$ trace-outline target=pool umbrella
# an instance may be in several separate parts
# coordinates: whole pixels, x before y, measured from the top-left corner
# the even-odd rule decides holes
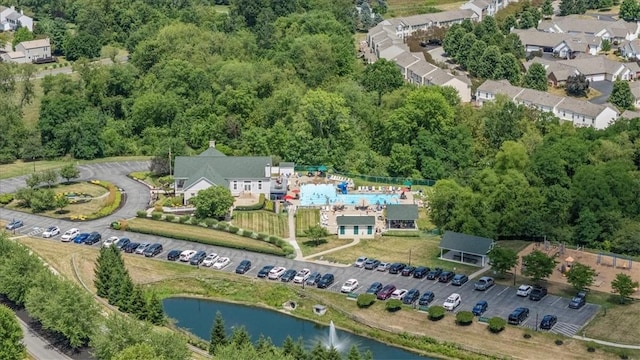
[[[322,165],[318,167],[317,170],[321,172],[326,172],[328,170],[326,166]]]
[[[296,188],[291,191],[294,193],[299,193],[300,191],[300,190]]]
[[[567,263],[571,263],[574,262],[574,259],[570,256],[565,259],[565,260]]]
[[[295,197],[290,195],[285,195],[284,198],[284,200],[291,200],[295,199]]]
[[[359,202],[358,205],[360,207],[367,207],[369,204],[368,200],[366,198],[362,198]]]
[[[405,186],[410,187],[412,186],[412,182],[410,180],[406,180],[403,184]]]

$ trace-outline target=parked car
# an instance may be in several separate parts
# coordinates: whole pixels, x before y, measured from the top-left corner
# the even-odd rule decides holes
[[[101,238],[101,234],[97,232],[93,231],[95,232],[91,232],[89,236],[84,242],[84,244],[88,245],[92,245],[96,243],[100,242]]]
[[[442,272],[438,278],[438,281],[443,283],[447,283],[451,281],[455,275],[454,273],[449,271],[444,271],[446,272]]]
[[[457,286],[461,286],[467,282],[468,282],[468,276],[464,274],[458,274],[454,276],[451,282],[451,284]]]
[[[273,265],[265,265],[267,266],[263,266],[261,270],[257,273],[257,277],[262,278],[267,278],[270,272],[275,266]]]
[[[132,241],[128,238],[120,238],[116,244],[113,246],[115,246],[120,250],[124,250],[122,249]]]
[[[202,263],[202,266],[207,267],[211,267],[219,257],[217,253],[210,253],[212,254],[208,254]]]
[[[327,288],[332,285],[335,280],[335,278],[333,274],[329,273],[322,276],[317,285],[318,288]]]
[[[357,258],[354,264],[355,267],[363,267],[366,262],[368,259],[368,258],[364,256],[360,256],[362,257]]]
[[[61,241],[66,242],[72,241],[74,237],[76,237],[79,233],[79,229],[75,228],[74,228],[67,230],[61,237]]]
[[[376,269],[378,271],[385,272],[389,270],[391,264],[386,262],[381,262]]]
[[[427,279],[430,280],[435,280],[440,278],[438,277],[442,274],[443,270],[442,268],[433,268],[435,269],[431,269],[427,274]]]
[[[203,262],[207,255],[205,251],[198,251],[190,258],[189,263],[192,265],[199,265]]]
[[[422,306],[427,305],[433,301],[435,297],[434,293],[430,291],[425,291],[420,298],[418,302],[418,304]]]
[[[393,291],[390,297],[392,299],[396,299],[401,300],[405,297],[408,292],[408,290],[406,289],[395,289],[397,290]]]
[[[286,271],[286,268],[282,267],[275,267],[271,269],[268,274],[268,279],[272,280],[276,280],[280,278]]]
[[[481,301],[480,301],[473,307],[472,312],[474,315],[479,316],[480,316],[487,310],[488,306],[488,302],[483,300]]]
[[[79,233],[81,234],[77,234],[73,239],[73,242],[77,244],[81,244],[85,242],[86,240],[90,235],[89,233]]]
[[[163,251],[163,247],[162,244],[158,243],[154,243],[146,248],[143,254],[144,254],[145,257],[154,257],[161,253]]]
[[[520,286],[517,291],[517,296],[526,297],[528,297],[531,292],[533,288],[531,285],[524,284]]]
[[[124,252],[129,253],[134,253],[136,249],[140,246],[140,243],[136,242],[131,242],[128,244],[123,248]],[[183,261],[187,261],[189,260],[185,260]],[[195,252],[196,251],[192,252],[195,253]],[[182,261],[182,258],[181,259]]]
[[[532,289],[532,290],[529,295],[529,299],[534,301],[538,301],[544,298],[547,294],[547,288],[545,287],[537,286]]]
[[[381,262],[379,260],[373,259],[369,259],[365,262],[364,267],[367,270],[372,270],[377,269]]]
[[[377,295],[377,294],[383,287],[382,283],[378,282],[373,282],[367,290],[366,293],[368,294],[372,294]]]
[[[540,328],[545,330],[549,330],[553,328],[553,327],[557,322],[557,316],[553,315],[545,315],[542,320],[540,324]]]
[[[529,309],[525,307],[518,307],[510,314],[508,318],[508,322],[509,324],[518,325],[525,321],[527,318],[529,314]]]
[[[224,268],[229,265],[231,261],[229,257],[219,257],[216,261],[212,266],[212,268],[219,270],[223,269]]]
[[[406,266],[406,264],[402,263],[393,263],[389,268],[389,273],[392,274],[398,274],[402,272],[402,271]]]
[[[421,279],[425,277],[427,277],[426,276],[430,270],[428,267],[420,266],[421,267],[417,267],[413,273],[413,277],[416,278]]]
[[[404,276],[412,276],[416,268],[417,267],[411,266],[407,266],[402,270],[401,275]]]
[[[308,278],[305,283],[306,285],[315,286],[316,286],[322,277],[322,274],[318,272],[313,272]]]
[[[572,299],[569,304],[569,308],[574,309],[579,309],[585,305],[586,303],[586,293],[577,293]]]
[[[396,289],[396,286],[392,284],[388,284],[383,287],[377,294],[377,299],[382,300],[387,300],[392,294]]]
[[[420,296],[420,292],[418,289],[412,288],[407,293],[401,301],[405,304],[409,304],[409,305],[413,304],[418,300]]]
[[[57,226],[52,226],[48,228],[43,232],[43,237],[46,238],[50,238],[56,236],[60,234],[60,228]]]
[[[293,280],[294,283],[302,284],[304,282],[308,279],[311,273],[311,272],[309,269],[305,268],[301,270],[295,275],[295,276]]]
[[[451,311],[453,310],[460,305],[461,301],[461,298],[459,294],[455,293],[453,293],[447,298],[443,304],[443,306],[446,310]]]
[[[240,262],[236,268],[235,272],[238,274],[244,274],[250,270],[252,265],[251,261],[245,259]]]
[[[116,236],[111,236],[104,241],[102,246],[105,247],[109,247],[115,244],[119,241],[119,238]]]
[[[140,254],[140,255],[144,254],[144,251],[152,244],[145,242],[138,246],[138,247],[135,252],[136,254]]]
[[[341,292],[345,293],[349,293],[355,291],[359,286],[358,280],[356,279],[348,279],[343,285],[341,288]]]
[[[492,287],[495,283],[494,278],[486,276],[482,277],[474,284],[475,290],[483,291],[487,290]]]
[[[185,250],[180,254],[180,258],[179,258],[181,262],[186,262],[190,261],[193,256],[198,252],[194,250]]]
[[[171,250],[167,255],[167,260],[171,261],[175,261],[179,259],[182,251],[181,250],[173,249],[175,250]]]
[[[281,276],[280,280],[283,282],[291,282],[295,277],[297,273],[297,270],[293,269],[289,269],[285,271],[285,273]]]
[[[4,227],[8,230],[14,230],[24,226],[24,224],[22,220],[19,220],[15,219],[13,220]]]

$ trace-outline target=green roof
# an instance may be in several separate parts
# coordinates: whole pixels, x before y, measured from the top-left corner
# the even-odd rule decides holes
[[[389,204],[386,208],[386,214],[387,220],[395,221],[396,220],[418,220],[418,206],[413,204]]]
[[[271,157],[237,157],[215,156],[194,156],[190,157],[180,156],[175,159],[174,179],[185,179],[184,190],[202,179],[206,179],[213,184],[228,187],[229,180],[233,180],[265,179],[265,169],[266,165],[271,163]]]
[[[337,226],[375,226],[375,216],[337,216]]]
[[[295,163],[293,162],[280,162],[279,167],[282,168],[293,168],[295,167]]]
[[[454,232],[446,231],[442,238],[441,242],[439,246],[441,248],[449,250],[461,251],[465,253],[478,255],[482,256],[487,254],[491,249],[494,242],[492,239],[486,238]]]
[[[197,156],[207,156],[211,157],[212,156],[221,157],[225,157],[226,155],[213,147],[209,147],[204,151]]]

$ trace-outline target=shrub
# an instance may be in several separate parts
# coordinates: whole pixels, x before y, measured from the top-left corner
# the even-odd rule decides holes
[[[171,214],[167,214],[169,215],[165,215],[165,220],[168,222],[173,222],[175,218],[175,216]]]
[[[13,201],[14,199],[14,195],[12,194],[0,194],[0,204],[2,205],[6,205]]]
[[[205,223],[206,223],[208,227],[214,227],[219,222],[215,219],[211,218],[207,218],[206,220],[205,218]]]
[[[420,237],[420,232],[415,230],[389,230],[391,231],[387,231],[382,234],[383,236],[404,237]]]
[[[265,203],[264,210],[272,212],[276,211],[275,210],[274,202],[271,200],[266,200]]]
[[[137,217],[141,218],[145,218],[147,217],[147,213],[148,212],[144,211],[141,210],[136,212]]]
[[[474,316],[472,312],[468,311],[459,311],[456,315],[456,322],[458,325],[465,326],[469,325],[473,322]]]
[[[269,236],[267,241],[270,243],[274,244],[277,241],[278,237],[274,236]]]
[[[268,239],[269,237],[269,235],[264,233],[259,233],[257,234],[257,238],[258,240],[262,240],[264,241]]]
[[[497,317],[492,317],[488,322],[488,327],[490,331],[494,333],[498,333],[505,329],[506,325],[506,320],[500,317],[495,316]]]
[[[373,304],[376,300],[376,295],[374,294],[370,294],[364,293],[359,295],[358,294],[357,303],[358,307],[363,308],[367,308]]]
[[[179,218],[179,222],[182,224],[184,224],[188,222],[191,218],[192,217],[188,215],[184,215]]]
[[[121,229],[121,225],[119,221],[115,221],[110,224],[110,227],[115,230],[119,230]]]
[[[228,232],[234,234],[238,233],[240,229],[237,227],[233,226],[229,226],[227,229]]]
[[[595,352],[598,346],[595,342],[589,341],[591,342],[586,343],[588,353],[589,352]]]
[[[255,233],[249,230],[243,230],[241,235],[248,238],[254,238]]]
[[[236,211],[254,211],[263,209],[265,205],[265,195],[260,193],[258,203],[252,205],[242,206],[238,206],[233,209]]]
[[[590,346],[588,346],[587,349],[588,352],[592,353],[596,351],[596,349],[594,347]]]
[[[163,214],[160,212],[154,212],[151,214],[151,218],[154,220],[159,220],[161,219]]]
[[[445,315],[446,311],[443,306],[435,305],[437,306],[433,306],[428,309],[428,315],[430,320],[435,321],[441,320]]]
[[[524,333],[523,336],[523,338],[527,339],[531,338],[532,335],[529,333]]]
[[[386,306],[385,306],[387,311],[392,312],[394,312],[400,310],[402,307],[402,301],[398,299],[391,299],[387,301]]]
[[[557,339],[556,341],[555,339],[555,344],[559,346],[562,345],[563,345],[563,341],[559,339]]]

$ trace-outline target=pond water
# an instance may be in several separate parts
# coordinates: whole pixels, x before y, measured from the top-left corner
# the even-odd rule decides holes
[[[244,326],[252,337],[255,342],[261,334],[270,337],[275,345],[281,346],[286,337],[290,336],[295,340],[302,336],[306,345],[310,348],[319,341],[329,345],[330,332],[338,349],[346,353],[354,343],[362,353],[369,349],[373,354],[375,359],[430,359],[408,351],[370,339],[339,330],[330,331],[329,327],[320,325],[310,321],[300,319],[267,309],[201,299],[176,297],[164,299],[163,306],[168,316],[176,320],[177,326],[187,330],[199,337],[208,341],[216,312],[220,312],[230,335],[233,327]]]

